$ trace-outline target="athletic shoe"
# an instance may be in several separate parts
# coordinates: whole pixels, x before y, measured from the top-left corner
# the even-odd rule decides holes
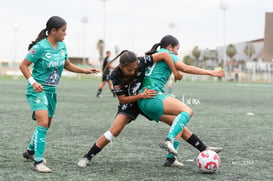
[[[175,159],[167,158],[163,166],[168,167],[182,167],[185,165],[183,163],[178,161]]]
[[[99,94],[97,94],[96,97],[100,98],[103,97]]]
[[[175,149],[172,142],[169,140],[165,140],[163,141],[159,144],[160,148],[164,149],[171,154],[177,156],[178,154],[178,153]]]
[[[215,152],[218,153],[222,151],[222,148],[220,147],[207,147],[206,150],[210,150]]]
[[[48,173],[52,172],[52,170],[46,166],[44,162],[43,162],[36,164],[35,162],[33,168],[36,172],[37,171],[43,173]]]
[[[90,161],[91,160],[89,160],[85,157],[81,158],[80,158],[78,163],[77,164],[78,166],[83,168],[87,167]]]
[[[34,161],[34,154],[29,154],[28,151],[24,151],[26,152],[22,152],[24,153],[22,154],[25,159],[29,160]],[[43,158],[42,160],[44,164],[45,163],[47,162],[46,159]]]

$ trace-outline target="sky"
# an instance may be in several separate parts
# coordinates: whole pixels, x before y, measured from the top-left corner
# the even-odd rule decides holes
[[[0,20],[1,24],[0,33],[0,61],[19,62],[23,60],[27,52],[27,48],[30,42],[34,40],[42,29],[46,27],[46,21],[52,16],[60,16],[66,20],[67,24],[67,34],[64,41],[67,47],[69,56],[74,57],[81,56],[85,56],[89,57],[91,62],[97,60],[99,55],[95,45],[99,39],[105,39],[106,49],[112,51],[114,56],[116,48],[120,51],[126,49],[133,51],[139,56],[143,55],[145,51],[149,50],[155,43],[159,43],[161,38],[165,35],[171,34],[177,37],[180,43],[180,48],[179,53],[181,57],[191,52],[194,47],[197,46],[202,49],[208,48],[213,49],[226,44],[235,43],[263,38],[264,36],[265,12],[273,12],[273,0],[222,0],[226,8],[224,10],[220,8],[221,0],[48,0],[44,1],[38,0],[9,0],[1,3],[0,10]],[[85,24],[83,18],[88,21]]]

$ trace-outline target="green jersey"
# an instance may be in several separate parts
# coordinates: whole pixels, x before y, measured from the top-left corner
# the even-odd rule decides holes
[[[55,93],[56,93],[56,86],[58,85],[62,72],[64,68],[65,61],[66,61],[68,57],[66,47],[64,42],[58,42],[55,50],[48,41],[47,39],[44,39],[34,45],[26,56],[26,59],[30,61],[34,64],[32,72],[32,75],[35,80],[41,84],[46,92]],[[28,90],[32,90],[32,85],[28,84]]]
[[[152,67],[147,68],[145,76],[143,83],[142,90],[148,87],[151,89],[154,89],[159,92],[164,92],[164,87],[170,76],[172,72],[168,65],[165,61],[155,62]],[[170,51],[164,48],[162,48],[156,53],[164,52],[168,52],[172,58],[175,64],[178,60],[179,62],[179,58]]]

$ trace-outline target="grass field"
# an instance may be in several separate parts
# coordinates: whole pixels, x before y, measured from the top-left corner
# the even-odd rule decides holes
[[[195,82],[183,81],[174,85],[174,93],[178,99],[184,100],[194,110],[194,116],[187,126],[209,146],[220,146],[225,149],[219,154],[221,159],[221,166],[216,174],[201,174],[198,170],[194,160],[198,154],[197,150],[184,141],[181,142],[178,159],[186,165],[182,168],[166,168],[162,166],[165,158],[165,152],[158,147],[158,143],[167,135],[168,125],[148,121],[141,116],[134,122],[130,123],[115,141],[109,145],[93,159],[90,166],[84,169],[78,168],[76,164],[79,158],[85,154],[98,137],[110,127],[117,109],[117,99],[113,98],[107,87],[103,90],[103,97],[99,99],[94,96],[100,80],[87,78],[80,80],[63,78],[58,89],[58,105],[52,125],[48,133],[45,157],[48,161],[47,165],[53,169],[53,173],[47,174],[38,173],[31,170],[32,163],[24,160],[21,156],[27,145],[36,123],[31,120],[31,114],[29,106],[25,98],[25,91],[26,81],[22,79],[14,80],[3,77],[0,81],[0,119],[1,123],[0,130],[1,137],[0,142],[0,181],[60,180],[67,181],[85,181],[90,180],[99,181],[110,180],[117,181],[126,180],[130,181],[151,180],[159,181],[172,180],[215,180],[219,181],[256,180],[273,180],[272,159],[273,153],[272,149],[273,141],[272,123],[273,117],[273,84],[251,83],[219,82]],[[251,112],[255,115],[247,115]]]

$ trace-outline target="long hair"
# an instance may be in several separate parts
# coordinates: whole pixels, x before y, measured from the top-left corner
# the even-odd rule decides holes
[[[137,61],[137,57],[135,53],[131,51],[125,50],[122,51],[114,58],[110,61],[108,63],[105,67],[103,71],[103,75],[104,74],[106,70],[110,65],[112,63],[119,58],[119,64],[123,66],[127,66],[127,65],[132,63],[136,61]],[[124,86],[132,83],[135,77],[135,75],[132,76],[128,77],[123,77],[123,76],[121,77],[122,81],[122,83],[121,87],[123,87]],[[134,73],[136,74],[138,72]]]
[[[165,48],[170,45],[174,46],[173,47],[179,44],[179,43],[178,39],[171,35],[167,35],[165,36],[161,39],[160,43],[158,43],[154,44],[150,50],[145,53],[146,55],[150,55],[156,53],[158,47],[160,46],[160,48]]]
[[[63,26],[67,24],[65,20],[62,18],[58,16],[53,16],[50,18],[49,19],[46,24],[46,28],[42,29],[40,33],[38,35],[36,39],[29,44],[28,49],[29,50],[31,49],[33,45],[34,45],[41,40],[47,37],[50,33],[52,29],[56,29],[57,30]]]

